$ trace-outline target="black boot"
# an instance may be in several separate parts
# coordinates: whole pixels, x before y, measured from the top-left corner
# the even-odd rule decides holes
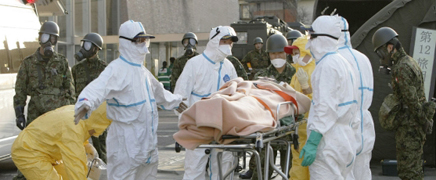
[[[253,172],[250,168],[249,170],[248,170],[244,173],[243,173],[238,176],[242,179],[251,179]]]

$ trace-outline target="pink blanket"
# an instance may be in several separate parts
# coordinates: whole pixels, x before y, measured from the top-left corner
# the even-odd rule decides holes
[[[257,131],[266,132],[271,130],[277,126],[275,118],[278,103],[285,102],[284,97],[288,96],[294,97],[299,107],[288,105],[282,105],[277,119],[290,115],[294,112],[301,115],[310,109],[310,99],[306,96],[296,91],[286,84],[285,87],[272,82],[263,80],[253,81],[243,81],[240,77],[226,83],[219,91],[212,94],[207,98],[201,100],[195,103],[181,114],[179,125],[179,131],[173,135],[174,139],[184,147],[190,149],[194,149],[201,144],[208,144],[214,140],[219,143],[226,144],[233,141],[220,139],[222,135],[248,135]],[[277,92],[284,92],[281,96]]]

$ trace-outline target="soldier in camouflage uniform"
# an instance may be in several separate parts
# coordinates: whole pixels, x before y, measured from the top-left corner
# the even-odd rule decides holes
[[[296,71],[296,70],[293,66],[286,62],[286,63],[282,72],[281,73],[272,65],[271,65],[267,68],[266,69],[259,72],[254,76],[254,80],[259,79],[259,77],[267,77],[272,78],[278,81],[278,82],[282,81],[288,83],[288,84],[290,83],[292,78]]]
[[[263,42],[262,38],[258,37],[254,38],[254,43],[255,49],[247,53],[245,57],[243,58],[241,62],[244,66],[246,72],[250,73],[249,77],[249,80],[253,80],[255,74],[261,70],[262,70],[268,67],[271,63],[269,60],[268,54],[263,50],[262,51]],[[246,64],[249,63],[250,65]]]
[[[71,73],[69,68],[67,59],[62,55],[54,52],[53,46],[56,45],[59,34],[59,27],[55,22],[49,21],[43,24],[39,32],[39,40],[40,46],[35,53],[25,58],[22,62],[19,69],[16,80],[15,87],[14,105],[17,119],[17,127],[23,129],[35,119],[39,116],[47,112],[62,106],[67,105],[74,104],[75,102],[74,88],[71,77]],[[28,107],[28,112],[27,123],[24,116],[24,108],[26,104],[27,95],[31,97]],[[14,179],[26,179],[19,171],[18,174]]]
[[[176,83],[179,77],[182,72],[185,65],[189,59],[193,57],[198,55],[199,53],[196,52],[196,45],[198,44],[198,40],[196,35],[191,32],[187,32],[183,37],[182,41],[181,41],[186,50],[184,54],[176,59],[172,68],[171,76],[171,80],[170,85],[171,83],[171,89],[174,90],[175,88]]]
[[[230,55],[226,57],[233,65],[234,66],[238,76],[239,77],[243,78],[244,80],[248,80],[248,77],[246,72],[243,66],[239,60],[234,56],[232,55]]]
[[[97,78],[107,65],[105,61],[101,60],[98,55],[98,51],[102,49],[103,41],[102,37],[96,33],[88,33],[82,40],[82,47],[79,52],[75,56],[76,60],[81,61],[73,67],[72,70],[72,74],[75,84],[75,88],[76,100],[82,90],[92,81]],[[101,159],[106,163],[106,145],[105,141],[106,139],[107,131],[104,131],[103,134],[98,137],[91,136],[93,145],[97,151]]]
[[[426,100],[424,90],[422,71],[416,60],[406,54],[398,38],[398,34],[392,29],[388,27],[382,27],[374,33],[372,40],[374,47],[374,51],[378,54],[381,59],[381,65],[386,70],[392,68],[391,74],[392,78],[391,85],[393,90],[393,94],[398,100],[402,107],[397,114],[395,119],[399,121],[396,130],[396,144],[398,176],[402,179],[413,180],[422,180],[424,176],[422,166],[423,145],[426,139],[426,121],[425,113],[422,106]]]
[[[296,70],[293,66],[286,62],[286,54],[283,48],[287,46],[287,40],[282,34],[276,34],[269,37],[267,41],[266,49],[271,60],[271,65],[265,69],[255,74],[254,81],[260,77],[266,77],[274,79],[279,82],[281,81],[290,84],[293,76],[296,72]],[[280,144],[276,145],[272,144],[274,155],[274,159],[276,158],[278,149],[280,152],[280,164],[284,173],[290,169],[285,170],[286,156],[287,151],[285,145]],[[252,180],[258,180],[255,158],[253,155],[250,160],[249,167],[249,171],[251,170],[252,176]],[[291,135],[281,138],[281,140],[292,141],[292,136]],[[260,151],[260,156],[262,164],[264,163],[264,159],[265,153]],[[240,178],[247,179],[249,174],[249,173],[247,174],[241,174]],[[269,168],[269,177],[271,177],[273,171],[272,168]],[[283,122],[284,118],[279,121]],[[263,169],[263,164],[262,167],[262,172],[264,172]]]

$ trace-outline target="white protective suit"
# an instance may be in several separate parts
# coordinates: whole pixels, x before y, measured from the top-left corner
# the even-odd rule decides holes
[[[355,78],[351,69],[351,65],[337,52],[338,48],[338,41],[328,36],[319,36],[307,42],[306,49],[310,49],[312,56],[316,61],[316,66],[311,77],[311,82],[313,90],[312,101],[312,105],[309,114],[307,128],[309,138],[311,130],[322,134],[323,136],[318,146],[315,160],[309,168],[310,174],[310,179],[316,180],[323,179],[333,179],[337,180],[350,179],[354,179],[352,171],[355,154],[355,145],[356,141],[351,125],[356,123],[357,118],[354,118],[357,108],[357,104],[356,97],[354,92],[357,87]],[[315,34],[327,34],[336,37],[340,36],[339,24],[334,16],[320,16],[313,22],[312,27]]]
[[[192,58],[187,62],[176,84],[174,93],[188,99],[185,102],[189,108],[190,106],[204,97],[208,97],[212,93],[218,91],[223,84],[232,79],[237,78],[237,74],[233,65],[219,49],[219,42],[222,37],[226,35],[236,36],[234,29],[228,26],[218,26],[211,30],[208,43],[203,53]],[[218,179],[218,166],[216,160],[216,151],[213,149],[210,155],[205,154],[205,149],[200,149],[186,150],[185,161],[185,166],[184,180],[196,180],[211,179],[215,180]],[[233,155],[227,151],[223,153],[222,160],[222,169],[223,175],[231,167],[233,160]],[[205,169],[208,158],[210,158],[209,170],[209,176],[206,176]],[[221,32],[217,34],[217,29]]]
[[[359,120],[356,127],[353,126],[356,132],[356,137],[358,141],[354,168],[353,172],[354,172],[355,179],[362,180],[371,179],[370,161],[372,156],[372,152],[375,140],[375,134],[374,123],[371,114],[368,109],[371,105],[373,96],[373,73],[370,61],[367,56],[352,48],[350,34],[348,30],[349,27],[346,19],[340,16],[335,16],[340,23],[340,26],[342,33],[339,39],[339,52],[351,65],[357,79],[358,89],[358,96],[357,100],[358,104],[358,113],[356,116]]]
[[[106,141],[107,147],[107,165],[108,179],[119,180],[156,179],[158,162],[157,141],[158,116],[157,105],[160,105],[167,109],[175,109],[183,99],[180,95],[174,95],[164,89],[163,85],[144,67],[143,63],[148,50],[144,43],[138,45],[126,39],[120,38],[119,45],[120,57],[112,61],[105,69],[98,78],[91,82],[81,93],[75,106],[76,110],[83,104],[87,105],[91,108],[88,113],[95,109],[105,100],[107,101],[107,114],[108,118],[114,120],[108,129],[108,133]],[[141,23],[129,20],[120,25],[119,35],[133,39],[140,32],[146,33]]]

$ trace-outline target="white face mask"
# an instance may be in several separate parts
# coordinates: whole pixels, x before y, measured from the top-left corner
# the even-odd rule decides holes
[[[277,58],[272,60],[271,61],[272,65],[276,68],[280,68],[284,66],[286,62],[286,60],[281,58]]]
[[[295,54],[297,55],[293,55],[292,58],[294,62],[292,63],[296,64],[299,58],[299,54]]]
[[[149,53],[147,46],[147,44],[145,43],[141,43],[139,44],[135,44],[135,45],[137,48],[138,52],[142,55],[144,55]]]
[[[219,48],[218,48],[220,52],[226,56],[231,55],[232,55],[231,49],[233,48],[228,44],[223,44],[225,45],[219,45]]]

